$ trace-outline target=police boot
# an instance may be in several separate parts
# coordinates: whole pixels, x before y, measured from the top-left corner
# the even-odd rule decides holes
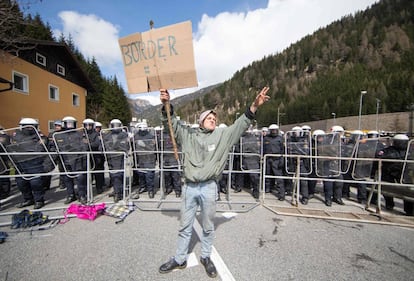
[[[72,202],[76,201],[76,197],[75,195],[71,195],[69,196],[68,196],[64,202],[64,204],[68,204]]]

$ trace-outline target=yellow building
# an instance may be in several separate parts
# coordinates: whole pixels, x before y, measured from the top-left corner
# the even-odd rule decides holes
[[[33,47],[26,50],[22,48],[16,57],[0,50],[0,124],[5,128],[17,127],[21,118],[28,117],[38,120],[40,130],[46,134],[54,128],[53,124],[55,120],[61,119],[65,116],[74,116],[78,121],[78,126],[86,117],[86,97],[89,91],[93,90],[93,85],[66,44],[49,41],[32,41]],[[11,81],[13,84],[6,83]]]

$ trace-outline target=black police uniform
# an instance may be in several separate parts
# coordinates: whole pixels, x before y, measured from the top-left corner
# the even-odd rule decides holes
[[[87,191],[87,174],[83,173],[75,174],[76,171],[87,171],[87,154],[84,153],[80,154],[69,154],[61,153],[60,155],[64,166],[67,172],[72,174],[63,176],[64,185],[67,191],[67,198],[64,204],[67,204],[76,200],[76,195],[74,186],[75,184],[74,179],[76,178],[79,199],[83,204],[87,203],[86,199]],[[71,129],[67,130],[65,128],[63,133],[54,134],[55,145],[57,146],[60,152],[84,152],[89,151],[89,144],[85,138],[83,131]]]
[[[10,144],[7,148],[7,152],[47,152],[46,148],[39,136],[38,132],[32,127],[28,126],[16,131],[11,140]],[[17,206],[19,207],[25,207],[34,203],[36,209],[41,208],[44,204],[44,191],[42,177],[40,176],[30,176],[30,180],[23,177],[16,177],[16,183],[23,196],[24,201]],[[37,154],[30,155],[16,155],[12,156],[13,161],[16,165],[16,169],[23,174],[38,174],[44,173],[44,166],[45,155]]]
[[[162,155],[162,160],[163,160],[162,164],[165,189],[166,194],[170,194],[173,190],[178,198],[181,196],[181,172],[177,170],[179,168],[178,163],[173,153],[173,143],[170,135],[168,131],[164,131],[162,137],[163,135],[162,142],[162,148],[164,153]]]
[[[283,137],[278,134],[273,134],[269,133],[264,137],[263,142],[263,154],[284,154],[284,144]],[[265,174],[272,176],[284,176],[284,158],[281,156],[266,157],[266,169]],[[278,194],[279,200],[284,200],[285,194],[285,184],[284,179],[276,178],[276,183],[279,190]],[[266,178],[265,183],[265,192],[270,192],[274,189],[275,179],[271,178]]]
[[[108,153],[106,156],[108,164],[110,170],[121,170],[123,171],[110,172],[110,178],[113,186],[114,192],[114,201],[117,202],[122,199],[123,195],[124,173],[124,155],[118,154],[112,154]],[[101,132],[101,138],[103,143],[105,147],[104,151],[115,151],[124,152],[128,154],[130,149],[130,143],[128,134],[120,128],[102,131]]]
[[[148,191],[149,198],[153,198],[155,193],[155,185],[154,181],[155,177],[155,169],[157,162],[157,153],[155,136],[148,130],[140,130],[134,134],[134,146],[135,148],[134,155],[136,158],[136,165],[138,176],[138,180],[139,194]]]

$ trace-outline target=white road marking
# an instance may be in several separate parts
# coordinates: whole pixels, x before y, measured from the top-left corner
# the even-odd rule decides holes
[[[235,281],[235,280],[232,274],[217,251],[213,245],[212,250],[212,252],[210,257],[211,259],[214,263],[217,270],[218,274],[223,281]],[[199,220],[194,220],[194,224],[193,225],[194,229],[200,239],[202,236],[202,228],[198,221]]]

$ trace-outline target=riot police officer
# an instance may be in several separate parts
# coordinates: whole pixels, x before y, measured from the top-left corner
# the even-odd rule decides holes
[[[10,144],[7,148],[7,152],[47,152],[47,149],[37,130],[38,126],[38,122],[32,118],[22,118],[19,123],[20,129],[16,131],[11,140]],[[44,196],[44,191],[42,179],[40,175],[36,175],[27,177],[17,177],[16,182],[19,189],[22,194],[24,201],[18,204],[17,207],[20,208],[26,207],[34,204],[34,209],[39,209],[45,205]],[[16,165],[17,170],[22,174],[35,174],[44,173],[44,162],[45,156],[38,154],[19,155],[12,156],[13,161]]]
[[[54,124],[55,128],[52,133],[51,131],[47,137],[48,139],[48,148],[50,152],[56,152],[55,142],[53,140],[53,135],[54,133],[62,131],[62,121],[60,120],[55,120]],[[63,167],[63,166],[61,161],[58,160],[59,156],[55,155],[53,158],[57,163],[58,168],[60,173],[62,173],[66,170]],[[67,187],[65,185],[64,174],[61,174],[59,177],[59,188],[64,189]]]
[[[275,124],[271,124],[268,128],[269,132],[263,139],[263,154],[284,154],[284,142],[282,137],[279,132],[279,126]],[[266,158],[266,169],[265,174],[272,176],[284,176],[283,168],[284,170],[284,160],[282,156],[272,156]],[[285,199],[285,184],[284,179],[276,178],[276,183],[279,191],[278,194],[278,199],[282,201]],[[265,183],[265,192],[271,192],[274,187],[275,182],[275,178],[266,178]]]
[[[102,151],[101,141],[98,133],[95,128],[95,120],[88,118],[83,121],[83,125],[88,135],[89,143],[90,143],[91,151],[95,152]],[[92,154],[94,165],[94,171],[104,171],[104,158],[103,154],[99,153]],[[98,195],[103,192],[104,180],[104,172],[95,172],[92,174],[95,179],[95,184]]]
[[[257,199],[259,198],[259,194],[260,176],[258,172],[260,169],[262,139],[261,138],[261,134],[257,134],[257,132],[251,131],[243,134],[241,141],[241,149],[242,153],[241,157],[242,165],[242,169],[248,171],[248,177],[250,185],[252,192],[252,196]]]
[[[286,154],[290,155],[309,156],[311,155],[311,147],[310,136],[308,133],[304,134],[301,127],[295,125],[290,133],[286,135]],[[311,159],[307,157],[287,157],[287,169],[290,174],[295,174],[300,172],[300,175],[309,175],[311,166]],[[309,196],[308,185],[308,181],[302,179],[299,181],[300,187],[300,192],[302,196],[300,201],[304,205],[308,204]],[[299,171],[297,171],[298,164],[299,164]],[[299,163],[297,162],[299,158]]]
[[[148,192],[149,198],[154,198],[155,192],[155,185],[154,181],[155,177],[155,169],[157,162],[157,143],[154,135],[150,132],[146,123],[138,123],[136,127],[137,127],[137,131],[134,135],[134,154],[136,162],[136,167],[138,175],[138,183],[139,193]]]
[[[165,189],[166,194],[170,194],[173,190],[177,198],[181,196],[181,174],[179,170],[178,172],[179,167],[178,162],[175,158],[173,151],[173,144],[170,135],[168,131],[164,130],[162,134],[162,141],[161,139],[162,147],[162,164],[164,181]]]
[[[72,153],[70,154],[64,152],[83,152],[90,151],[89,142],[83,128],[77,130],[77,120],[71,116],[65,116],[62,120],[62,131],[54,133],[53,137],[57,150],[60,154],[61,160],[66,173],[63,177],[64,184],[67,191],[67,197],[63,204],[68,204],[76,200],[77,198],[75,190],[75,178],[76,180],[77,188],[80,204],[87,204],[87,174],[84,172],[87,171],[87,154],[83,153],[76,154]],[[79,171],[84,173],[74,173]]]
[[[104,152],[123,152],[128,155],[130,151],[130,143],[128,134],[123,128],[122,122],[118,119],[112,119],[110,122],[110,128],[100,131],[102,144]],[[126,155],[122,154],[104,153],[110,170],[118,170],[114,172],[110,171],[110,177],[113,187],[114,202],[116,203],[123,198],[124,174],[125,164],[124,160]]]
[[[385,159],[389,159],[404,160],[406,155],[408,142],[409,140],[408,136],[403,134],[398,134],[393,137],[392,145],[384,149],[381,158]],[[403,168],[403,163],[399,162],[383,161],[382,166],[382,181],[384,181],[392,183],[400,181]],[[394,198],[388,195],[384,195],[385,203],[387,210],[392,210],[394,207]],[[411,216],[412,214],[412,203],[410,202],[404,201],[404,209],[409,215],[411,210]]]

